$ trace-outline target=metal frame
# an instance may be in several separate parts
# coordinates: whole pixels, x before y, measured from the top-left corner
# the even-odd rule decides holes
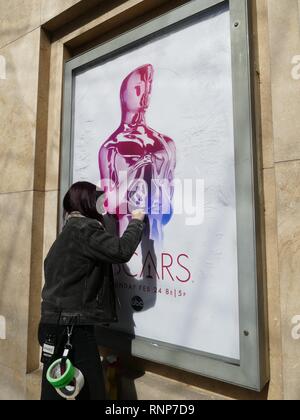
[[[241,357],[239,363],[184,349],[164,343],[155,342],[137,337],[132,339],[131,344],[132,355],[254,390],[261,391],[269,379],[268,356],[266,337],[265,298],[263,291],[263,278],[260,274],[260,264],[258,252],[257,216],[255,209],[256,184],[254,153],[255,143],[253,121],[253,112],[249,30],[250,15],[249,11],[250,5],[249,0],[229,0],[231,20],[232,63],[233,77],[234,119],[236,166],[236,187],[237,209],[240,323],[240,341]],[[112,40],[66,62],[65,69],[63,134],[61,156],[61,175],[60,204],[65,193],[72,183],[73,141],[73,102],[74,76],[80,72],[130,49],[162,33],[166,34],[175,27],[219,4],[227,2],[223,0],[191,0],[186,4],[171,11]],[[118,341],[118,332],[112,331],[113,341]]]

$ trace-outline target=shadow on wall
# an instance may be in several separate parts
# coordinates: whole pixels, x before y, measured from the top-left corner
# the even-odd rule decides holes
[[[126,325],[126,333],[122,332],[116,332],[116,330],[108,327],[98,327],[96,330],[96,336],[102,356],[117,355],[119,362],[116,367],[112,367],[111,372],[115,368],[117,372],[114,380],[110,375],[106,375],[106,380],[111,380],[119,383],[118,395],[118,399],[125,400],[137,400],[137,394],[135,386],[135,379],[141,377],[145,372],[140,370],[136,371],[126,368],[126,358],[132,354],[132,343],[135,338],[135,332],[134,311],[133,307],[129,304],[125,307],[123,298],[123,304],[118,302],[118,319],[124,321],[121,323]],[[155,253],[153,240],[149,240],[150,230],[150,226],[148,221],[141,243],[142,255],[142,266],[144,267],[149,260],[149,255],[152,255],[153,264],[143,271],[143,278],[139,279],[132,275],[127,265],[116,267],[122,274],[122,283],[131,286],[134,291],[131,293],[135,296],[140,287],[151,285],[153,288],[157,286],[157,274],[156,270],[157,260]],[[113,215],[105,218],[106,229],[112,234],[117,235],[117,223]],[[155,306],[156,300],[156,294],[150,294],[144,300],[142,311],[146,311]],[[130,300],[132,297],[129,291],[127,295]]]

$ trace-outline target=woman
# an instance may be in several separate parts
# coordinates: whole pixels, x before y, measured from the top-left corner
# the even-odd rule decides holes
[[[61,358],[69,338],[70,344],[68,357],[74,366],[82,372],[86,383],[76,400],[105,400],[104,383],[101,364],[94,333],[94,326],[98,324],[117,322],[116,303],[113,277],[112,264],[120,264],[128,262],[134,254],[141,240],[144,228],[144,211],[136,210],[132,215],[132,220],[122,238],[110,235],[104,228],[103,217],[96,209],[103,194],[98,191],[95,185],[85,182],[81,182],[73,185],[65,196],[63,204],[66,223],[61,234],[57,238],[50,250],[44,264],[45,272],[45,284],[42,294],[42,315],[39,331],[39,341],[43,349],[42,361],[44,364],[41,400],[61,400],[62,398],[47,379],[47,371],[54,361]]]

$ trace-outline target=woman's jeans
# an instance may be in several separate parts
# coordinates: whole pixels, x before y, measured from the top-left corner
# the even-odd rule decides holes
[[[85,379],[85,384],[82,390],[76,400],[105,400],[105,387],[102,367],[94,332],[94,327],[90,326],[74,326],[71,342],[72,348],[69,357],[73,365],[81,371]],[[56,337],[56,354],[48,361],[44,365],[42,383],[42,387],[41,400],[64,400],[58,394],[52,385],[46,379],[47,370],[54,361],[62,357],[64,348],[67,341],[67,327],[48,324],[40,324],[39,331],[39,342],[42,347],[47,339],[50,335]]]

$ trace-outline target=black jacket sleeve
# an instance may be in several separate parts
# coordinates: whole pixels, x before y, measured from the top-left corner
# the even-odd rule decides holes
[[[118,264],[127,263],[132,258],[141,240],[144,228],[144,223],[137,220],[132,220],[124,234],[121,238],[114,236],[109,233],[97,222],[89,225],[87,230],[85,233],[86,238],[84,246],[86,247],[86,251],[89,257],[94,260],[114,264]]]

